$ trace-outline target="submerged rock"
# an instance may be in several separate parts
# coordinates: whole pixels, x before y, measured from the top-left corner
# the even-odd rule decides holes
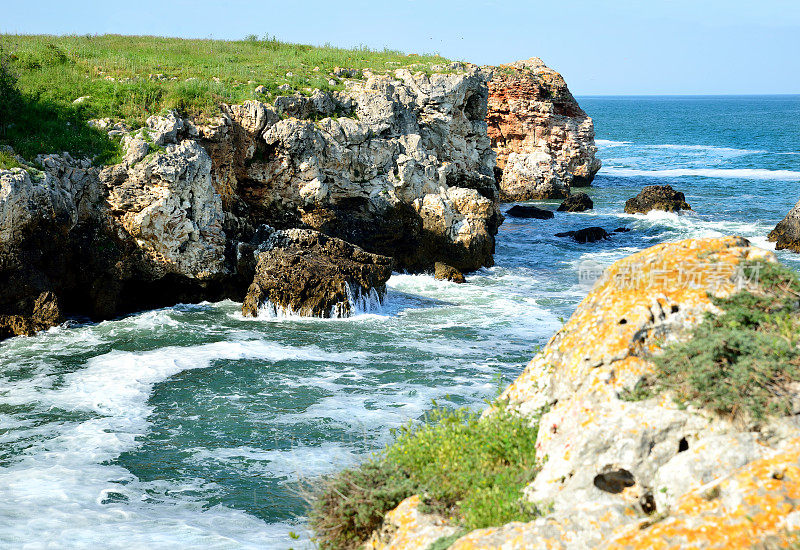
[[[799,201],[768,235],[768,241],[776,243],[776,250],[782,250],[787,249],[796,252],[800,252],[800,203]]]
[[[588,210],[593,209],[593,202],[587,193],[579,192],[581,193],[574,194],[564,200],[557,210],[557,211],[572,212],[582,212]]]
[[[539,208],[535,206],[523,205],[515,205],[505,213],[509,216],[519,218],[550,219],[554,218],[554,213],[549,210]]]
[[[660,210],[668,212],[676,212],[682,210],[691,210],[690,204],[686,203],[684,194],[675,190],[669,185],[645,186],[638,195],[626,201],[624,211],[629,214],[641,213],[645,214],[652,210]]]
[[[606,239],[611,236],[604,228],[598,227],[591,227],[578,230],[558,233],[554,236],[563,238],[570,237],[579,243],[591,243]]]
[[[446,280],[457,283],[465,283],[466,280],[463,274],[458,270],[448,265],[438,261],[435,265],[435,270],[434,277],[438,280]]]
[[[351,303],[360,296],[368,296],[374,292],[381,299],[385,292],[385,284],[391,275],[393,263],[391,258],[369,253],[356,246],[312,230],[291,229],[274,232],[258,249],[255,276],[243,303],[242,312],[245,316],[256,317],[265,305],[306,316],[327,317],[345,317],[351,314]]]
[[[570,187],[588,186],[601,166],[594,140],[593,121],[578,105],[560,74],[550,69],[538,58],[494,68],[493,76],[489,84],[488,132],[497,155],[497,174],[500,185],[501,200],[510,202],[537,199],[564,198],[570,196]]]

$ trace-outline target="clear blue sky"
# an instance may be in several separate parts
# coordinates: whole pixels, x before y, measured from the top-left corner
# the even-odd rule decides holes
[[[489,0],[373,0],[289,0],[273,1],[149,0],[129,1],[0,0],[0,33],[86,34],[91,33],[149,34],[224,39],[268,33],[286,41],[347,46],[364,44],[376,48],[389,47],[409,52],[438,52],[445,56],[485,64],[496,64],[536,56],[563,74],[575,95],[610,94],[697,94],[800,93],[800,0]]]

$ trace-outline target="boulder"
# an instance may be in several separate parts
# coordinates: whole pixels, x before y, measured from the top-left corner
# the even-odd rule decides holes
[[[438,280],[446,280],[460,284],[466,282],[464,275],[458,270],[448,265],[441,262],[435,262],[435,272],[434,277]]]
[[[561,75],[550,69],[537,57],[494,68],[493,75],[489,83],[488,131],[493,148],[497,154],[497,166],[496,175],[500,184],[501,200],[510,202],[539,199],[565,198],[570,195],[570,187],[588,186],[601,166],[594,140],[594,129],[592,120],[578,105]]]
[[[768,235],[768,241],[776,243],[776,250],[790,250],[794,252],[800,252],[800,200]]]
[[[562,237],[560,238],[570,237],[579,243],[591,243],[606,239],[611,236],[606,230],[600,227],[590,227],[578,230],[559,233],[555,234],[556,237]]]
[[[691,207],[686,203],[684,194],[674,190],[670,185],[657,185],[653,186],[645,186],[637,196],[627,200],[625,204],[624,212],[630,214],[640,213],[645,214],[652,210],[660,210],[668,212],[676,212],[682,210],[691,210]]]
[[[248,290],[242,306],[243,315],[256,318],[264,307],[272,308],[272,312],[284,311],[306,316],[327,317],[346,317],[352,313],[352,304],[360,297],[375,293],[380,300],[385,292],[385,284],[391,275],[393,263],[391,258],[369,253],[358,247],[313,230],[292,229],[274,231],[257,250],[257,262],[254,279]]]
[[[51,292],[47,291],[41,293],[32,303],[28,300],[16,305],[16,314],[0,314],[0,339],[16,336],[32,336],[37,332],[60,324],[63,320],[63,316],[59,307],[57,297]]]
[[[582,212],[588,210],[593,209],[593,202],[587,193],[580,192],[572,195],[564,200],[557,210],[557,211],[572,212]]]
[[[535,206],[521,205],[515,205],[505,213],[509,216],[519,218],[550,219],[554,218],[554,213],[551,211],[546,209],[542,209]]]

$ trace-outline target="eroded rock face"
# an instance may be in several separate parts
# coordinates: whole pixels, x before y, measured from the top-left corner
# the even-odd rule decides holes
[[[500,184],[501,201],[521,201],[535,199],[564,198],[570,196],[570,187],[588,186],[601,166],[594,140],[594,129],[592,120],[578,105],[560,74],[546,67],[539,58],[532,59],[495,68],[489,87],[488,132],[497,155],[497,172]]]
[[[762,427],[741,425],[695,407],[682,408],[668,394],[638,401],[622,398],[656,367],[647,358],[662,345],[682,338],[709,313],[719,313],[708,296],[724,297],[749,284],[738,269],[742,261],[776,261],[773,253],[750,246],[744,238],[728,238],[691,240],[659,245],[611,265],[565,325],[502,395],[521,415],[534,415],[543,410],[536,446],[538,457],[546,457],[536,478],[525,490],[523,498],[553,510],[545,516],[528,523],[514,523],[467,533],[450,547],[456,549],[587,548],[722,547],[783,547],[798,538],[800,511],[800,426],[794,417],[779,418]]]
[[[658,185],[654,186],[645,186],[637,196],[627,200],[624,209],[625,213],[632,214],[640,213],[645,214],[652,210],[660,210],[670,212],[676,212],[682,210],[691,210],[691,208],[685,200],[685,196],[682,192],[676,191],[669,185]]]
[[[308,316],[325,317],[345,317],[350,315],[352,305],[359,297],[372,295],[381,300],[385,292],[385,284],[391,275],[393,262],[391,258],[369,253],[340,239],[334,238],[312,230],[291,229],[275,231],[258,247],[255,277],[247,292],[242,309],[244,316],[257,317],[262,307],[269,307],[286,311]]]
[[[798,202],[789,212],[784,219],[780,221],[768,236],[769,241],[776,243],[776,250],[782,250],[787,249],[796,252],[800,252],[800,202]]]
[[[306,226],[349,241],[371,252],[394,256],[400,269],[419,270],[430,269],[436,261],[444,261],[461,270],[473,270],[492,263],[494,236],[502,219],[497,208],[497,186],[493,178],[494,158],[484,121],[488,91],[485,75],[476,69],[468,73],[423,75],[399,69],[393,77],[371,76],[362,82],[349,82],[345,94],[282,98],[275,108],[289,117],[280,120],[257,113],[271,108],[252,105],[247,112],[231,113],[218,130],[209,132],[199,128],[214,161],[215,181],[225,204],[235,204],[237,223],[255,225],[266,222],[280,228]],[[333,113],[345,114],[331,119]]]

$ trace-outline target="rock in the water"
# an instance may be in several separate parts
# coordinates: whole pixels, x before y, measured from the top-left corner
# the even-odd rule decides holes
[[[448,265],[441,262],[435,262],[435,279],[442,280],[446,280],[457,283],[465,283],[466,280],[463,274],[458,270]]]
[[[558,211],[573,212],[582,212],[593,208],[593,202],[587,193],[580,192],[572,195],[564,200],[557,210]]]
[[[306,316],[329,317],[345,317],[351,314],[352,303],[360,297],[376,296],[379,300],[384,295],[386,282],[391,275],[393,262],[391,258],[369,253],[340,239],[334,238],[312,230],[292,229],[273,232],[258,249],[255,277],[248,290],[242,309],[244,316],[256,317],[263,305]]]
[[[676,212],[682,210],[691,210],[690,204],[686,203],[684,194],[675,190],[669,185],[645,186],[638,195],[626,201],[624,211],[629,214],[641,213],[645,214],[652,210],[660,210],[670,212]]]
[[[593,243],[610,237],[610,234],[604,229],[600,227],[590,227],[578,230],[559,233],[555,234],[556,237],[570,237],[579,243]]]
[[[535,206],[523,205],[515,205],[505,213],[509,216],[519,218],[551,219],[554,217],[554,213],[549,210],[539,208]]]
[[[613,230],[614,233],[624,233],[629,232],[633,229],[626,227],[622,226]]]
[[[800,252],[800,200],[768,235],[768,241],[776,243],[776,250],[782,250],[787,249],[796,252]]]
[[[56,296],[51,292],[47,291],[40,294],[32,304],[28,303],[17,304],[15,309],[16,313],[12,314],[0,314],[0,339],[15,336],[32,336],[37,332],[58,325],[64,320]]]
[[[496,67],[489,87],[488,132],[497,155],[497,174],[503,201],[520,201],[536,199],[564,198],[569,196],[571,187],[588,186],[602,165],[596,154],[593,121],[578,105],[560,74],[546,67],[539,58]]]

